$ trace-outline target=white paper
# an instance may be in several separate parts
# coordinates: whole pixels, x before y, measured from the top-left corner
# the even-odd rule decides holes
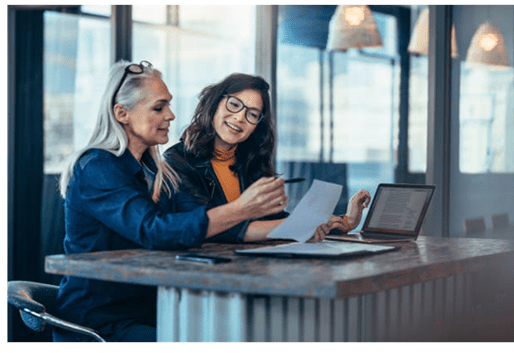
[[[340,185],[326,182],[315,179],[308,191],[300,201],[293,211],[282,224],[273,230],[267,237],[277,239],[289,239],[304,242],[310,239],[314,234],[318,226],[328,221],[333,213],[342,192],[342,186]]]
[[[236,250],[237,253],[248,254],[267,254],[271,255],[276,254],[306,255],[327,256],[353,255],[385,251],[395,249],[391,246],[384,246],[345,242],[341,242],[321,241],[323,242],[311,243],[295,243],[251,249],[243,250]]]

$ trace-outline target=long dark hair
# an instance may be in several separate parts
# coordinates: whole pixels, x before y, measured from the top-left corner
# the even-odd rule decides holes
[[[244,142],[239,143],[236,152],[236,163],[235,167],[242,166],[242,171],[252,182],[263,176],[277,176],[273,163],[276,133],[274,119],[271,107],[269,92],[269,85],[262,77],[238,73],[234,73],[220,82],[206,87],[202,90],[199,96],[200,100],[197,106],[191,123],[180,137],[184,142],[187,151],[194,154],[198,158],[206,158],[210,159],[214,157],[214,143],[216,134],[213,124],[213,119],[218,106],[224,95],[233,94],[249,89],[258,91],[262,97],[264,118],[259,122],[254,131]]]

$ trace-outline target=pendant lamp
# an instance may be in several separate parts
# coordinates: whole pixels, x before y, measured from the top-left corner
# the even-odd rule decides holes
[[[329,32],[326,51],[343,51],[352,48],[375,47],[381,47],[383,44],[371,11],[367,5],[338,5],[329,23]]]
[[[509,60],[504,41],[504,39],[498,28],[489,22],[487,22],[482,24],[474,35],[467,53],[466,62],[470,64],[485,64],[490,69],[505,69],[509,68]]]
[[[408,47],[408,52],[415,54],[421,54],[428,55],[429,29],[429,9],[427,6],[421,13],[416,22]],[[454,58],[458,57],[458,52],[456,39],[455,32],[455,27],[453,24],[451,31],[451,57]]]

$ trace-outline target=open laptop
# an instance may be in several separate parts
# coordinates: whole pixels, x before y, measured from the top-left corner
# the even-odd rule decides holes
[[[337,235],[327,235],[326,239],[331,240],[348,241],[366,243],[374,243],[395,242],[416,240],[420,230],[435,190],[435,185],[415,184],[389,184],[383,183],[378,185],[377,189],[364,223],[360,233],[352,233]]]

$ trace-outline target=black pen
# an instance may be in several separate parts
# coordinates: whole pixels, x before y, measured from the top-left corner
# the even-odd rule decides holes
[[[283,182],[285,183],[294,183],[301,182],[305,180],[305,178],[295,178],[291,179],[288,179]]]

